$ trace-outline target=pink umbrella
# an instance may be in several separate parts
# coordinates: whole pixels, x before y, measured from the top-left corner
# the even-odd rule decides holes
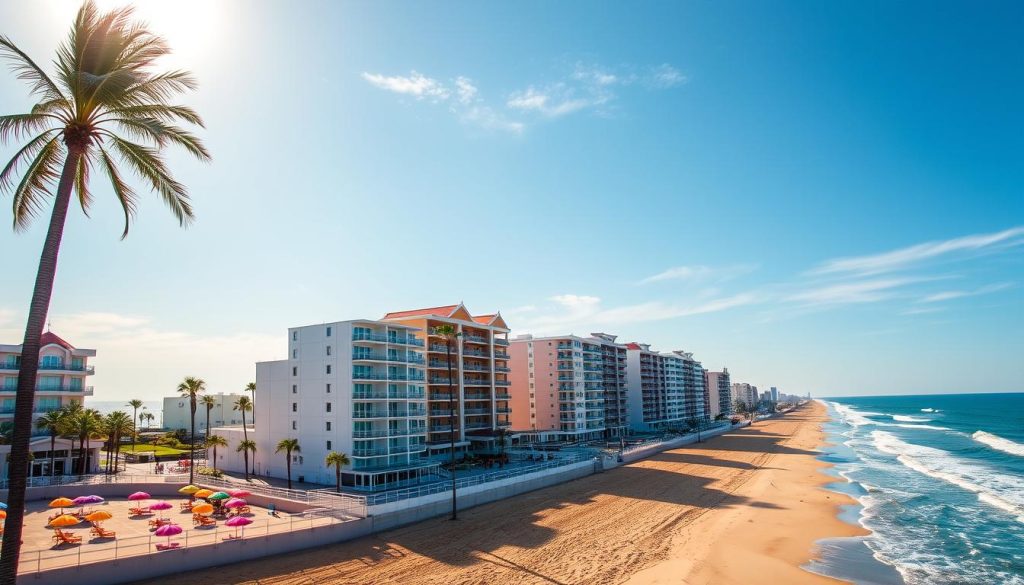
[[[223,506],[230,509],[242,507],[247,505],[245,500],[237,497],[227,500],[223,505]]]
[[[151,510],[165,510],[172,509],[173,505],[166,501],[158,501],[153,504],[150,507]]]
[[[141,492],[136,492],[129,495],[127,499],[130,501],[134,501],[147,500],[151,498],[149,493],[139,491]]]
[[[252,520],[246,517],[242,516],[237,516],[227,520],[224,525],[237,528],[242,527],[242,536],[244,536],[244,526],[251,524]],[[236,537],[238,536],[236,529]]]
[[[168,524],[159,528],[155,531],[155,535],[163,537],[165,535],[168,539],[167,544],[165,548],[172,548],[177,547],[178,543],[171,544],[171,537],[182,533],[183,530],[181,526],[174,524]]]
[[[229,490],[229,495],[235,498],[245,498],[251,496],[251,492],[243,489],[236,490]]]

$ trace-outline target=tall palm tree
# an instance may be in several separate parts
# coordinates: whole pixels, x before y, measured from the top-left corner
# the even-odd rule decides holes
[[[451,426],[450,430],[451,448],[450,457],[452,481],[452,509],[451,520],[457,520],[456,487],[456,473],[455,454],[456,432],[457,423],[456,418],[456,403],[454,397],[453,373],[452,368],[452,347],[462,335],[453,325],[443,324],[434,328],[434,334],[445,338],[448,379],[450,416],[449,421]]]
[[[254,419],[255,393],[257,388],[255,382],[248,382],[245,388],[245,391],[251,393],[251,400],[253,408],[252,407],[253,417],[253,421]]]
[[[194,462],[195,440],[195,416],[197,408],[197,399],[206,389],[205,381],[199,378],[188,376],[178,385],[177,390],[180,395],[189,399],[190,409],[190,478],[189,482],[191,485],[194,481]]]
[[[118,468],[119,456],[122,437],[129,433],[134,434],[134,426],[133,419],[126,413],[122,411],[114,411],[103,418],[103,432],[107,434],[111,442],[113,454],[113,473],[117,474]],[[110,456],[109,458],[110,451],[108,451],[108,468]]]
[[[253,410],[253,405],[248,396],[240,396],[233,404],[233,410],[240,411],[242,419],[243,435],[243,440],[248,442],[245,412]],[[249,466],[248,451],[244,452],[245,458],[245,470],[246,480],[249,480]]]
[[[77,434],[81,453],[79,467],[79,475],[83,475],[89,471],[89,451],[91,447],[91,439],[98,437],[101,430],[101,418],[99,412],[94,409],[84,409],[76,412],[70,422],[72,431]]]
[[[80,8],[67,40],[59,47],[54,61],[56,77],[51,77],[9,38],[0,35],[0,57],[10,60],[18,77],[26,82],[37,103],[29,113],[0,116],[0,142],[23,138],[27,141],[0,172],[0,193],[12,191],[15,229],[23,229],[45,209],[46,200],[52,193],[54,201],[34,286],[23,342],[16,400],[11,455],[12,461],[28,460],[35,387],[39,363],[40,341],[49,306],[64,226],[73,191],[85,212],[91,203],[90,175],[96,168],[105,173],[124,212],[126,237],[139,198],[123,176],[124,166],[160,195],[182,226],[193,220],[193,214],[186,187],[172,177],[162,154],[165,146],[179,146],[200,160],[209,160],[209,153],[197,137],[174,124],[179,122],[202,126],[202,120],[192,108],[169,103],[178,94],[196,87],[195,79],[185,71],[152,72],[158,58],[171,52],[166,42],[132,20],[132,10],[126,7],[101,14],[93,1],[87,0]],[[10,512],[0,555],[0,583],[14,583],[20,555],[27,470],[18,465],[11,467],[7,500]],[[25,170],[19,182],[16,178],[22,166]]]
[[[340,491],[341,479],[341,468],[352,464],[349,458],[346,454],[334,451],[330,451],[325,458],[325,464],[329,467],[335,467],[336,473],[336,488],[339,493]]]
[[[204,437],[210,434],[210,413],[212,409],[216,404],[216,399],[214,396],[206,395],[200,399],[200,402],[204,407],[206,414],[206,425],[204,435]]]
[[[62,410],[57,410],[47,412],[36,421],[36,428],[46,432],[50,435],[50,476],[54,476],[55,446],[55,441],[58,435],[62,432],[64,422]]]
[[[255,455],[257,448],[255,442],[251,440],[245,439],[237,445],[236,452],[242,452],[245,460],[245,478],[247,482],[249,479],[249,456],[250,452]]]
[[[206,438],[206,447],[208,451],[212,446],[213,452],[212,467],[214,471],[216,471],[217,451],[217,447],[227,447],[228,443],[227,439],[218,435],[211,435]]]
[[[138,410],[143,407],[144,403],[141,399],[132,399],[125,405],[133,409],[132,421],[133,423],[137,420],[141,421],[138,415]],[[137,436],[137,432],[133,432],[132,437],[132,453],[134,454],[136,450]]]
[[[73,401],[65,405],[60,409],[62,422],[61,427],[61,434],[69,438],[71,442],[71,449],[70,453],[71,465],[64,469],[65,475],[74,473],[73,455],[77,433],[75,430],[77,415],[82,412],[83,408],[80,402]],[[81,449],[81,444],[78,448]]]
[[[288,489],[292,489],[291,472],[291,461],[293,452],[301,452],[301,449],[297,439],[289,438],[281,439],[276,446],[275,453],[279,453],[285,451],[286,455],[287,477],[287,483]]]
[[[151,424],[155,417],[154,413],[149,412],[140,413],[140,420],[144,417],[147,422],[147,429],[152,425]]]

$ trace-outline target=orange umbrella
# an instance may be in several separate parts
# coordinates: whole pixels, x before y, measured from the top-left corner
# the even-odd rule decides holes
[[[54,527],[68,527],[76,525],[80,523],[80,521],[77,517],[70,515],[65,514],[58,517],[49,523]]]
[[[214,510],[213,506],[207,503],[203,503],[195,506],[192,508],[192,512],[197,514],[206,515],[211,514]]]
[[[193,497],[201,499],[204,499],[214,494],[213,490],[205,489],[201,489],[193,494]]]
[[[6,519],[7,516],[7,512],[3,510],[0,510],[0,519]]]
[[[64,497],[60,497],[51,501],[49,504],[49,508],[61,508],[63,514],[63,508],[75,506],[72,500],[68,498]]]
[[[108,520],[112,517],[111,513],[102,510],[93,512],[85,516],[85,519],[90,522],[98,522]]]

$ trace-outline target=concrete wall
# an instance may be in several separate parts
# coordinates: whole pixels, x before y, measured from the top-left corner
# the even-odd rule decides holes
[[[691,434],[669,441],[650,445],[650,446],[632,451],[623,455],[623,464],[628,463],[651,456],[657,453],[697,442],[697,434]],[[749,425],[749,421],[745,421],[733,426],[728,426],[721,428],[703,432],[701,434],[701,440],[709,439],[733,430]]]

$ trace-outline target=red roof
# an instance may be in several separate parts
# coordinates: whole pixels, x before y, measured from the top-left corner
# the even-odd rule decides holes
[[[43,333],[40,339],[40,347],[52,344],[57,344],[69,350],[74,350],[75,348],[69,343],[50,331]]]
[[[631,342],[626,344],[627,348],[631,350],[638,350],[642,349],[638,343],[634,342]]]
[[[459,305],[451,305],[436,307],[394,312],[387,313],[383,318],[388,319],[419,316],[425,316],[432,315],[444,317],[449,317]]]
[[[475,322],[483,324],[489,324],[494,318],[497,314],[486,315],[474,316],[473,319]]]

